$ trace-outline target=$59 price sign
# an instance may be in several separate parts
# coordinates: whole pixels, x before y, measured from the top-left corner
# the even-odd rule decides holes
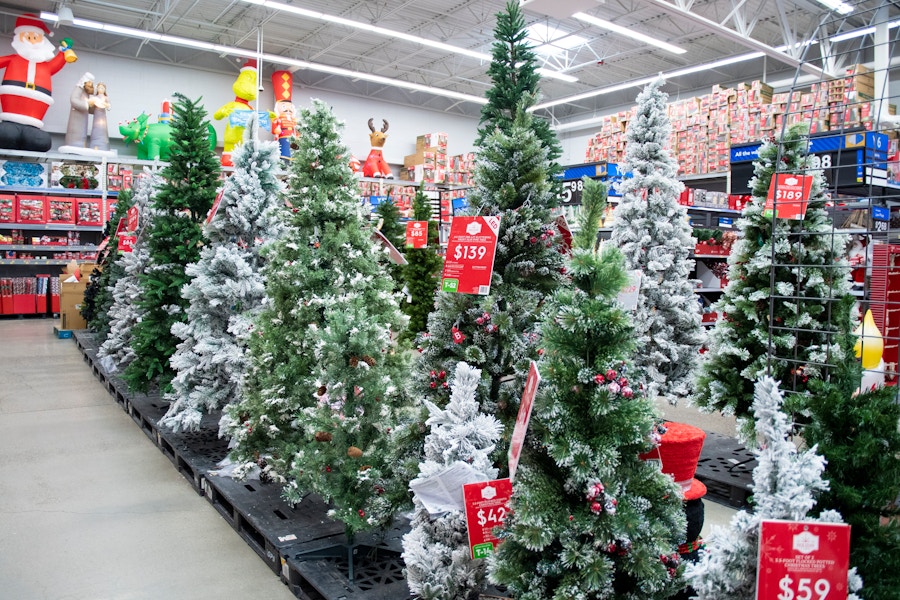
[[[441,291],[485,295],[489,293],[500,222],[500,216],[462,216],[453,218],[441,281]]]
[[[761,523],[757,585],[757,600],[846,600],[848,593],[848,580],[850,537],[850,526],[845,524],[765,520]]]
[[[775,210],[775,216],[780,219],[803,219],[805,215],[813,181],[813,177],[808,175],[797,175],[785,173],[777,173],[771,180],[764,209],[767,216],[771,216],[771,211]]]
[[[463,491],[469,542],[473,559],[484,558],[491,555],[499,540],[493,533],[494,528],[502,525],[509,511],[508,502],[512,494],[512,484],[509,478],[463,485]]]

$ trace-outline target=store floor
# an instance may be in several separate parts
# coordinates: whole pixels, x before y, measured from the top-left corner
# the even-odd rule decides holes
[[[0,599],[18,600],[286,600],[295,598],[204,498],[198,495],[92,374],[72,340],[54,338],[52,319],[0,319],[0,343],[4,357],[0,372]],[[706,502],[706,531],[716,524],[727,524],[734,510],[718,503]],[[693,409],[681,407],[676,418],[704,427]],[[728,423],[711,416],[707,426],[726,434]]]

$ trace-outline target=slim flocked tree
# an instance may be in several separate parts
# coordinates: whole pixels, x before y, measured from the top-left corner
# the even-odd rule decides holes
[[[854,359],[844,355],[836,337],[846,319],[842,316],[849,310],[847,266],[842,254],[843,238],[834,235],[832,222],[825,208],[824,179],[821,171],[811,171],[805,123],[789,127],[779,142],[767,141],[760,147],[758,160],[754,164],[755,176],[751,182],[753,197],[737,224],[742,234],[733,247],[729,259],[728,284],[716,308],[724,317],[717,322],[709,337],[708,359],[702,362],[696,384],[695,402],[702,407],[734,414],[743,421],[742,431],[750,437],[753,421],[749,416],[755,380],[768,373],[789,393],[786,397],[785,410],[792,414],[804,411],[806,383],[811,378],[821,378],[826,365]],[[808,208],[804,220],[773,218],[764,207],[770,183],[776,172],[808,175],[813,178]]]
[[[264,243],[280,233],[281,185],[275,174],[280,164],[280,152],[276,142],[262,142],[250,133],[258,130],[253,116],[245,131],[245,139],[232,153],[235,171],[226,181],[216,213],[204,230],[206,241],[198,262],[189,264],[184,271],[191,281],[182,288],[182,296],[187,302],[186,321],[173,324],[172,331],[181,341],[171,359],[171,366],[177,372],[172,382],[173,390],[167,397],[171,404],[161,423],[176,430],[197,430],[203,415],[219,410],[240,398],[240,385],[247,366],[247,343],[253,329],[252,320],[261,309],[265,293],[260,250]]]
[[[468,543],[465,510],[448,510],[433,516],[417,497],[411,531],[403,537],[403,554],[410,591],[424,600],[476,600],[485,586],[486,566],[484,559],[473,559]],[[463,362],[459,362],[450,381],[451,398],[444,410],[426,402],[430,415],[426,424],[431,429],[425,441],[425,459],[419,466],[418,482],[436,477],[444,470],[461,462],[469,466],[481,476],[481,480],[493,480],[498,473],[489,456],[503,428],[498,420],[481,412],[475,396],[482,373]],[[463,491],[458,490],[460,499]]]
[[[490,577],[520,599],[664,599],[682,587],[678,573],[676,547],[684,538],[685,522],[679,488],[653,464],[640,460],[639,454],[650,450],[658,428],[652,403],[641,395],[638,383],[630,381],[626,359],[634,344],[634,332],[628,316],[615,299],[628,280],[620,251],[608,244],[598,251],[596,233],[605,202],[605,188],[598,182],[585,180],[583,212],[568,268],[572,282],[549,297],[541,330],[544,352],[540,368],[543,375],[530,425],[534,439],[526,445],[514,481],[510,515],[505,522],[496,554],[491,557]]]
[[[776,381],[764,376],[757,384],[752,408],[756,421],[756,430],[761,437],[760,449],[756,450],[757,464],[753,472],[754,512],[741,511],[736,514],[727,528],[716,527],[706,539],[706,548],[701,550],[699,561],[687,565],[686,576],[695,591],[697,600],[755,600],[760,526],[761,521],[774,519],[798,521],[840,523],[842,515],[833,511],[824,511],[814,518],[810,513],[816,503],[815,495],[828,489],[828,483],[821,477],[826,463],[813,447],[800,453],[790,438],[792,423],[782,410],[783,398]],[[849,580],[851,592],[857,591],[862,582],[852,569]],[[851,593],[847,600],[858,600],[858,596]]]
[[[403,270],[404,278],[410,301],[401,304],[401,308],[410,317],[408,335],[415,336],[426,330],[428,317],[434,309],[434,298],[437,291],[438,278],[443,262],[439,253],[439,224],[431,219],[432,212],[429,199],[418,189],[413,202],[413,220],[428,222],[427,248],[407,248],[405,252],[407,263]]]
[[[635,365],[645,376],[650,399],[661,395],[673,403],[689,394],[702,343],[705,337],[693,282],[689,279],[695,263],[690,258],[694,245],[685,207],[679,204],[678,197],[684,185],[676,179],[678,166],[669,149],[671,127],[667,112],[667,95],[659,89],[664,81],[657,79],[638,94],[636,115],[629,123],[626,139],[625,171],[631,173],[618,187],[622,197],[616,209],[611,240],[622,251],[627,269],[640,271],[642,276],[634,323],[639,351],[634,358]]]
[[[154,197],[154,224],[147,241],[150,252],[150,262],[142,276],[143,297],[139,300],[145,314],[134,328],[132,346],[136,357],[128,366],[124,376],[131,390],[147,391],[155,384],[163,391],[168,391],[175,373],[169,363],[179,339],[170,332],[173,324],[184,321],[187,302],[181,295],[181,289],[189,280],[184,268],[199,259],[202,236],[201,224],[212,206],[218,185],[219,162],[209,146],[206,112],[199,102],[176,93],[173,111],[170,163],[162,170],[163,183]]]
[[[259,316],[250,346],[251,362],[242,400],[229,406],[222,424],[235,443],[233,458],[248,466],[263,458],[268,471],[285,482],[285,496],[296,503],[310,490],[333,502],[330,516],[343,522],[349,534],[386,524],[393,515],[398,498],[386,493],[385,480],[391,469],[385,450],[406,401],[404,379],[408,371],[408,353],[396,347],[391,332],[401,332],[407,325],[378,254],[382,251],[373,243],[355,189],[356,183],[344,157],[349,154],[339,137],[340,125],[326,104],[315,99],[312,109],[301,110],[298,147],[293,155],[288,200],[294,207],[285,232],[270,248],[264,273],[269,302]]]
[[[101,264],[102,269],[96,279],[92,278],[90,286],[94,286],[93,300],[89,318],[85,315],[90,329],[95,332],[97,340],[102,343],[109,333],[110,323],[109,311],[114,302],[113,289],[117,280],[122,276],[124,269],[122,260],[124,253],[118,250],[119,239],[116,232],[120,219],[125,218],[127,211],[133,204],[132,191],[126,189],[118,192],[116,208],[105,227],[105,236],[108,240],[106,257]],[[85,302],[87,302],[88,293],[86,289],[85,294]]]

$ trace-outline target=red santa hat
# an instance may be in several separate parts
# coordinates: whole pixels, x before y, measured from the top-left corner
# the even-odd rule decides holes
[[[702,497],[708,492],[705,485],[694,477],[697,468],[706,434],[703,430],[687,424],[674,422],[665,422],[666,433],[662,435],[660,445],[653,450],[639,457],[644,460],[655,460],[661,462],[661,470],[672,477],[682,490],[684,500],[694,500]]]
[[[41,33],[46,36],[52,36],[51,32],[44,22],[39,19],[36,15],[29,13],[21,15],[17,18],[15,23],[14,34],[18,35],[23,32],[34,32]]]
[[[242,66],[240,70],[242,72],[250,70],[257,71],[257,59],[248,58]]]

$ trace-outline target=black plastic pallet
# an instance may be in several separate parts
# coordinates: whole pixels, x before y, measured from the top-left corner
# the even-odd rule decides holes
[[[336,600],[399,600],[411,597],[404,575],[404,566],[400,553],[383,547],[360,545],[352,547],[353,579],[349,577],[349,561],[346,555],[346,547],[338,549],[335,556],[323,558],[311,558],[306,548],[299,549],[299,554],[288,557],[285,562],[286,582],[294,594],[301,598]]]
[[[174,463],[179,472],[188,480],[198,493],[206,495],[203,484],[209,470],[213,469],[228,455],[228,441],[219,437],[218,430],[218,415],[205,415],[203,419],[199,430],[187,432],[174,432],[163,426],[159,427],[158,431],[161,449]]]
[[[695,476],[707,486],[709,499],[718,500],[737,508],[749,507],[748,500],[751,494],[752,472],[757,463],[755,455],[736,439],[716,433],[707,432],[697,469]]]

